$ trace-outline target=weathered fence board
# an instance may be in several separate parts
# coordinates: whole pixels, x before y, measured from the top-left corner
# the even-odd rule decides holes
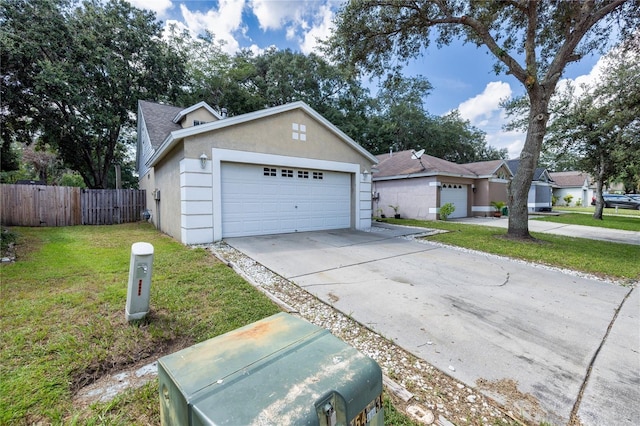
[[[81,213],[80,196],[80,189],[71,187],[60,187],[37,185],[3,185],[1,187],[1,197],[2,201],[1,212],[2,223],[7,225],[20,226],[64,226],[80,224]]]
[[[0,189],[0,219],[3,224],[9,226],[53,226],[92,225],[113,224],[140,221],[140,214],[146,207],[145,191],[124,189],[118,190],[90,190],[71,187],[66,187],[35,185],[15,185],[1,184]]]
[[[146,207],[146,199],[144,191],[134,190],[82,190],[81,196],[82,202],[82,224],[102,225],[103,224],[114,224],[139,221],[141,213]]]

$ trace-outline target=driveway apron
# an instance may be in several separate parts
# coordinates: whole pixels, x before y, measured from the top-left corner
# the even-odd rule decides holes
[[[409,351],[466,384],[508,406],[514,407],[532,421],[566,425],[575,406],[585,425],[617,424],[626,425],[638,424],[640,413],[637,402],[640,398],[638,314],[640,310],[637,294],[628,288],[494,256],[399,238],[399,235],[420,232],[410,228],[393,228],[367,232],[344,230],[236,238],[226,240],[228,244]],[[612,321],[622,304],[618,321]],[[619,398],[614,405],[610,402],[613,397]]]

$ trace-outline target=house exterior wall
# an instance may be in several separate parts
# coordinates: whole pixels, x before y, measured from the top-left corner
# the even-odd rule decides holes
[[[156,208],[153,191],[156,189],[155,182],[155,168],[151,168],[147,170],[146,175],[139,177],[139,188],[145,190],[146,198],[146,204],[147,208],[152,214],[151,222],[155,223]]]
[[[472,193],[473,204],[471,210],[472,216],[486,217],[492,215],[495,209],[491,205],[491,201],[507,201],[507,191],[508,181],[504,179],[491,178],[489,179],[476,179],[474,183],[476,190],[475,194]]]
[[[214,241],[214,229],[213,212],[214,194],[212,176],[212,160],[207,161],[203,170],[199,159],[193,159],[183,158],[180,162],[180,240],[186,244],[195,244],[208,243]]]
[[[531,186],[529,191],[528,198],[528,212],[537,212],[542,211],[551,210],[551,196],[552,192],[551,185],[547,183],[538,182],[534,182]]]
[[[181,201],[180,170],[180,163],[184,156],[182,144],[179,144],[155,166],[155,188],[160,190],[160,201],[153,200],[151,205],[155,206],[155,218],[154,222],[161,231],[177,239],[181,237],[181,217],[180,213]]]
[[[152,213],[152,220],[161,231],[187,244],[207,243],[222,239],[221,198],[221,163],[226,162],[287,166],[349,173],[351,177],[351,228],[368,231],[371,225],[371,176],[372,160],[350,145],[323,123],[301,109],[294,109],[278,114],[263,116],[253,120],[196,134],[176,140],[177,144],[158,161],[140,180],[141,188],[147,189],[148,206]],[[218,120],[205,109],[201,108],[187,114],[182,122],[185,127],[193,126],[193,120],[210,121]],[[202,169],[200,158],[203,153],[207,156],[206,167]],[[160,191],[161,199],[156,201],[153,195],[156,189]]]
[[[208,154],[212,146],[217,148],[251,152],[307,158],[360,164],[362,172],[371,170],[371,162],[346,144],[337,136],[302,110],[294,110],[253,121],[186,138],[185,143],[185,158],[198,158],[203,152]],[[294,124],[298,126],[297,131],[293,128]],[[301,132],[301,125],[305,127]]]
[[[377,198],[373,203],[373,211],[376,216],[380,214],[378,209],[381,209],[383,214],[390,217],[394,216],[394,210],[388,206],[393,205],[399,206],[399,214],[403,217],[408,218],[428,220],[434,220],[437,218],[438,198],[438,188],[435,177],[422,177],[422,178],[387,180],[378,180],[373,183],[373,192],[377,193]]]
[[[575,206],[578,205],[584,207],[588,206],[590,204],[593,194],[593,190],[586,187],[581,188],[575,187],[567,187],[565,188],[553,188],[553,195],[557,197],[556,206],[567,206],[567,204],[563,198],[568,195],[572,195],[571,206]],[[581,202],[577,204],[579,200]]]

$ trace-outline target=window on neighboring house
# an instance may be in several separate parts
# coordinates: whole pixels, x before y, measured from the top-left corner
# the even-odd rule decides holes
[[[292,126],[292,139],[295,140],[306,141],[306,125],[297,123],[293,123]]]
[[[264,167],[263,170],[263,175],[266,176],[277,176],[277,172],[275,168]]]
[[[194,126],[196,126],[208,123],[206,121],[194,120],[193,123]]]

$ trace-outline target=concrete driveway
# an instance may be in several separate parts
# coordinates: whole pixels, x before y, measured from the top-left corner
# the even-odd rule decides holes
[[[229,244],[262,264],[445,372],[500,402],[513,406],[535,423],[546,421],[558,425],[567,423],[574,406],[584,425],[640,425],[640,323],[640,299],[636,290],[505,259],[405,239],[398,236],[419,232],[411,228],[394,227],[365,232],[342,230],[226,239]]]

